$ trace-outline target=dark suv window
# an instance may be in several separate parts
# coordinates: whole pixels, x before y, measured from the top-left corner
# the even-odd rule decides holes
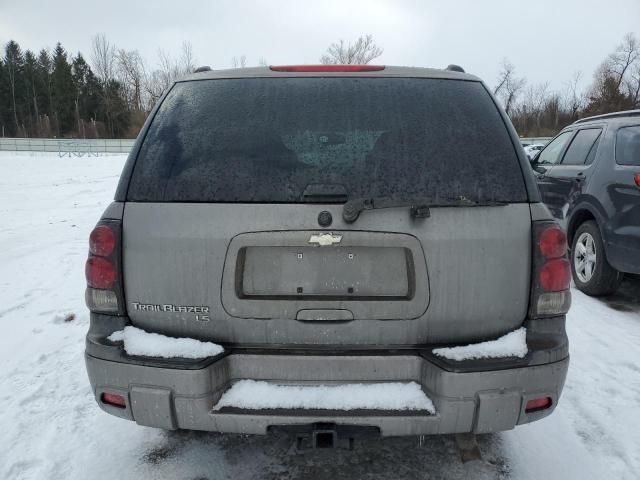
[[[561,157],[561,154],[566,144],[571,137],[573,132],[569,131],[567,132],[563,132],[550,142],[541,152],[536,159],[537,163],[545,165],[549,164],[553,165],[558,163]]]
[[[623,127],[618,130],[616,137],[616,150],[615,148],[616,163],[620,165],[625,165],[640,166],[640,125],[637,126]]]
[[[492,200],[524,203],[527,199],[522,171],[508,131],[491,97],[480,82],[435,79],[342,77],[338,78],[268,78],[201,80],[176,84],[163,102],[151,124],[138,156],[128,191],[128,201],[234,202],[294,203],[303,201],[303,193],[310,185],[345,192],[349,198],[397,195],[423,195],[433,199],[463,196],[471,200]]]
[[[601,129],[585,129],[577,132],[566,152],[561,165],[582,165],[587,163],[587,157],[593,157],[589,153],[593,151],[594,155],[597,148],[597,142],[601,133]]]

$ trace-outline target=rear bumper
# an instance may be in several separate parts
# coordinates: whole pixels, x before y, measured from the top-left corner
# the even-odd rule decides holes
[[[485,433],[511,429],[515,426],[537,420],[550,414],[557,405],[568,369],[568,357],[549,363],[481,371],[450,371],[419,352],[408,353],[394,352],[370,354],[320,355],[233,351],[199,368],[184,369],[178,366],[122,361],[100,358],[86,353],[86,365],[93,391],[100,407],[107,412],[143,425],[168,429],[188,429],[251,434],[265,434],[270,426],[306,425],[318,422],[340,425],[374,426],[385,436],[461,433],[466,432]],[[435,404],[436,413],[432,415],[422,412],[279,410],[269,411],[226,409],[216,411],[211,410],[224,391],[239,379],[267,380],[282,383],[339,383],[416,381]],[[527,400],[543,396],[551,396],[552,406],[545,410],[527,414],[525,408]],[[127,399],[126,409],[114,407],[100,402],[102,392],[119,393]]]

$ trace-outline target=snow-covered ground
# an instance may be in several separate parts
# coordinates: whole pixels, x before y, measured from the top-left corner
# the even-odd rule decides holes
[[[0,409],[0,479],[157,479],[286,478],[379,479],[388,478],[638,479],[640,470],[640,299],[638,281],[628,282],[622,295],[606,300],[591,299],[574,290],[574,303],[568,319],[572,359],[564,393],[556,412],[545,420],[500,434],[483,436],[479,441],[484,461],[461,464],[452,437],[368,440],[355,451],[321,450],[295,454],[288,436],[246,437],[194,432],[162,432],[109,416],[98,409],[90,393],[83,362],[84,337],[88,324],[88,313],[84,305],[84,265],[89,231],[112,198],[124,156],[61,159],[54,155],[19,155],[0,152]]]

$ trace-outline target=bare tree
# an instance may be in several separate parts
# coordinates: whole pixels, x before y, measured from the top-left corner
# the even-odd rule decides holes
[[[234,69],[235,68],[245,68],[247,64],[247,62],[246,55],[241,55],[239,58],[235,56],[231,58],[231,63]]]
[[[93,65],[93,70],[103,83],[107,83],[114,78],[115,65],[116,59],[116,48],[107,39],[105,34],[101,33],[94,36],[92,40],[92,49],[91,58]]]
[[[358,37],[355,43],[345,43],[342,39],[337,42],[332,43],[327,49],[326,53],[321,56],[320,61],[323,64],[366,64],[383,54],[383,49],[375,44],[372,35],[367,35]]]
[[[498,79],[498,83],[494,90],[494,94],[502,100],[506,113],[509,114],[516,100],[518,95],[525,85],[526,81],[525,79],[516,77],[514,65],[509,62],[507,58],[504,58],[501,65],[501,70]]]
[[[154,70],[149,74],[145,76],[144,89],[149,98],[150,105],[152,105],[162,96],[163,92],[171,86],[176,79],[193,72],[196,61],[192,51],[192,45],[188,42],[183,42],[180,57],[176,59],[163,49],[158,49],[158,68]]]
[[[613,75],[616,80],[616,85],[619,90],[630,67],[640,60],[640,46],[634,34],[632,33],[627,33],[624,37],[622,43],[617,47],[615,52],[610,55],[607,63],[609,69],[609,73]]]
[[[143,85],[145,78],[145,66],[142,58],[137,50],[128,51],[121,49],[116,52],[118,76],[124,88],[127,98],[127,102],[134,110],[141,111],[145,111]]]
[[[94,36],[92,40],[92,49],[91,58],[95,72],[102,84],[101,94],[105,109],[107,124],[110,136],[114,135],[112,112],[113,108],[112,104],[114,100],[111,96],[111,90],[109,87],[115,78],[116,50],[115,46],[108,41],[105,34],[101,33]]]
[[[547,82],[541,84],[529,86],[525,94],[526,102],[529,105],[530,111],[534,116],[536,123],[536,131],[539,135],[541,124],[541,118],[545,109],[547,101],[549,101],[549,83]]]
[[[640,108],[640,61],[634,66],[633,70],[629,76],[630,77],[627,83],[627,87],[629,94],[630,98],[633,103],[634,108]]]
[[[565,88],[563,92],[563,98],[561,103],[562,107],[567,111],[573,121],[577,120],[579,111],[584,108],[585,102],[584,94],[579,92],[578,87],[580,81],[582,77],[582,72],[578,71],[572,75],[570,80],[565,84]]]
[[[182,48],[180,57],[179,62],[179,75],[185,75],[191,73],[195,70],[196,66],[196,60],[193,51],[192,44],[185,40],[182,44]]]

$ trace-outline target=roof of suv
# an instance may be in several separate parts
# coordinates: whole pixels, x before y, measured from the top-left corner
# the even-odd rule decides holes
[[[384,66],[383,70],[355,72],[306,72],[290,71],[284,72],[271,70],[270,67],[258,67],[218,70],[207,70],[188,75],[177,81],[185,81],[209,79],[240,78],[270,77],[272,78],[285,77],[400,77],[450,79],[472,81],[482,81],[477,77],[471,74],[445,69],[424,68],[416,67]]]
[[[631,110],[616,112],[609,113],[595,116],[587,117],[576,121],[571,125],[582,124],[591,122],[612,121],[616,121],[622,123],[630,120],[635,121],[640,117],[640,108],[635,110]]]

